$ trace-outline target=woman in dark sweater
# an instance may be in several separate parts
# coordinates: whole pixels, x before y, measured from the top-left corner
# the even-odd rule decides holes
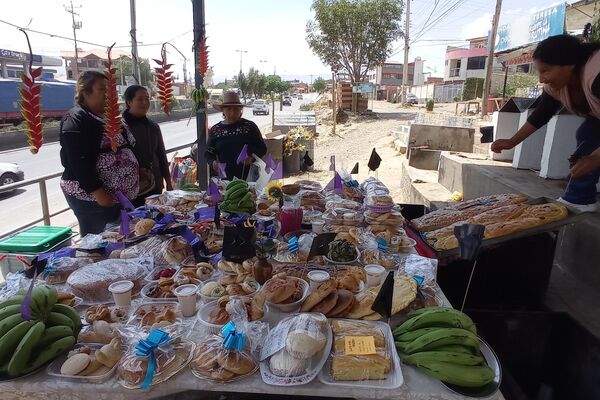
[[[150,99],[148,91],[143,86],[133,85],[127,88],[124,94],[126,106],[123,116],[125,123],[135,138],[135,145],[133,148],[134,153],[139,163],[140,169],[145,169],[153,174],[154,180],[154,187],[148,188],[133,201],[134,206],[138,207],[144,204],[146,196],[162,193],[164,187],[166,186],[167,190],[172,190],[169,167],[164,143],[159,125],[147,118],[147,114],[150,103]],[[144,190],[144,176],[141,172],[140,190]]]
[[[223,103],[213,105],[217,111],[222,111],[224,120],[216,124],[210,129],[205,156],[206,160],[212,167],[214,171],[218,172],[218,163],[226,163],[225,171],[227,179],[231,180],[235,177],[243,179],[247,178],[249,170],[248,166],[253,163],[253,154],[262,158],[268,150],[259,129],[254,122],[242,118],[243,106],[237,93],[230,91],[224,94]],[[248,145],[248,156],[240,165],[236,162],[244,145]]]
[[[118,151],[112,152],[110,139],[105,133],[103,115],[106,101],[107,81],[104,74],[94,71],[86,71],[79,76],[77,83],[77,105],[68,111],[63,118],[60,125],[60,156],[64,170],[60,184],[68,204],[78,219],[81,237],[91,233],[99,233],[103,231],[107,223],[116,222],[119,217],[119,209],[115,195],[118,190],[130,199],[136,198],[138,191],[138,163],[129,146],[134,140],[133,136],[124,131],[116,138]]]

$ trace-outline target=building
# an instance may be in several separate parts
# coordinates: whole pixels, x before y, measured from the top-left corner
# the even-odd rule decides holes
[[[290,85],[289,93],[308,93],[309,85],[296,79],[291,81],[287,81]]]
[[[22,72],[29,67],[29,54],[22,52],[4,49],[0,49],[0,78],[20,78]],[[33,54],[33,66],[37,67],[41,66],[46,67],[58,67],[62,66],[62,60],[59,58]],[[57,72],[57,70],[44,68],[42,78],[44,80],[51,80]]]
[[[485,69],[488,51],[487,46],[488,37],[468,38],[469,46],[465,47],[460,47],[448,46],[446,50],[445,61],[444,81],[449,82],[463,82],[468,78],[485,78]]]
[[[369,82],[376,84],[377,92],[377,98],[387,100],[392,98],[392,96],[400,91],[402,87],[403,77],[403,63],[391,61],[387,61],[368,73]],[[414,61],[408,64],[408,86],[422,85],[424,81],[423,70],[423,61],[420,57],[416,57]]]
[[[79,73],[91,70],[93,71],[104,72],[105,68],[104,63],[108,61],[106,49],[93,49],[89,51],[79,51],[78,54],[79,58],[77,64],[77,69]],[[74,68],[75,52],[71,51],[61,51],[61,56],[65,61],[65,66],[67,79],[76,79]],[[111,55],[114,64],[118,64],[120,59],[131,59],[130,55],[127,53],[118,49],[113,49]]]

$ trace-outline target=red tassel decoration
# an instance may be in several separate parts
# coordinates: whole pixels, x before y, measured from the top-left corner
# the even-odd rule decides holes
[[[41,84],[36,84],[35,80],[41,76],[42,72],[42,67],[32,69],[33,59],[33,55],[29,39],[27,33],[22,30],[26,37],[29,48],[29,52],[30,62],[28,67],[20,77],[25,87],[19,87],[18,90],[21,98],[18,102],[21,114],[25,122],[26,126],[25,131],[30,148],[31,154],[37,154],[43,143],[43,129],[40,105],[40,100]]]
[[[198,54],[199,56],[199,63],[200,73],[204,80],[208,69],[208,46],[206,46],[206,39],[204,39],[200,42]]]
[[[158,98],[160,101],[162,110],[168,115],[170,111],[170,106],[173,100],[173,84],[172,71],[168,71],[173,64],[167,64],[166,55],[166,44],[163,44],[161,52],[161,60],[153,59],[160,66],[155,68],[158,90]]]
[[[104,117],[105,131],[111,142],[111,148],[113,152],[116,152],[118,148],[118,144],[117,139],[122,129],[120,112],[119,111],[117,87],[115,78],[117,70],[112,64],[111,53],[114,44],[108,48],[108,61],[104,63],[106,68],[105,73],[107,77],[107,84],[106,101]]]

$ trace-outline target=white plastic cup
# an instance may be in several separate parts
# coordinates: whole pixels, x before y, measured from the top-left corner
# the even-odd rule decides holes
[[[123,280],[122,281],[118,281],[111,284],[108,289],[112,294],[116,306],[121,307],[128,307],[131,305],[132,291],[134,284],[131,280]]]
[[[321,284],[322,283],[330,279],[330,275],[328,272],[321,270],[313,270],[308,273],[308,278],[310,282],[310,287],[311,291],[316,290]]]
[[[182,314],[185,317],[190,317],[195,315],[197,310],[196,309],[197,298],[198,286],[193,284],[184,284],[174,289],[174,293],[177,297],[179,302]]]
[[[369,264],[364,267],[367,279],[367,287],[374,287],[378,286],[382,283],[386,269],[382,266],[377,264]]]
[[[317,234],[323,233],[325,222],[324,220],[314,220],[312,223],[312,231]]]

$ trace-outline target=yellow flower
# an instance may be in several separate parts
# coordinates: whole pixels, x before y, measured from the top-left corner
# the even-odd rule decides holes
[[[265,189],[265,193],[267,197],[270,201],[275,202],[279,200],[279,199],[283,197],[282,187],[281,183],[274,181],[268,184]]]

